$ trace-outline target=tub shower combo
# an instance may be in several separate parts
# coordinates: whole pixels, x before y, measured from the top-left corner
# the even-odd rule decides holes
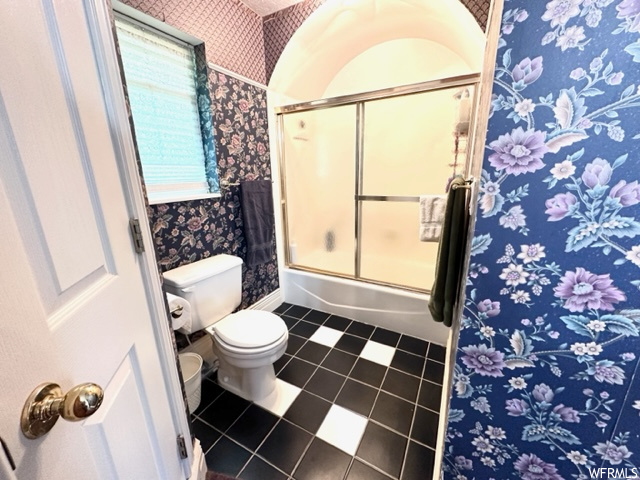
[[[433,284],[438,242],[421,242],[418,235],[419,195],[445,194],[448,181],[456,174],[468,176],[472,170],[468,157],[473,105],[480,75],[472,74],[364,93],[344,96],[279,107],[276,111],[278,120],[285,263],[282,278],[286,293],[286,300],[427,339],[442,344],[446,343],[448,329],[425,320],[429,290]]]

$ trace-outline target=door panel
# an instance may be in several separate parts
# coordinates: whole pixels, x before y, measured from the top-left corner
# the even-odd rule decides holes
[[[152,317],[139,258],[134,252],[128,226],[129,213],[114,147],[82,1],[28,0],[4,4],[0,24],[0,47],[4,64],[0,72],[0,218],[3,231],[2,265],[6,265],[0,283],[0,306],[4,314],[0,329],[0,384],[9,387],[0,392],[0,429],[18,463],[17,477],[33,480],[56,479],[185,479],[175,442],[187,420],[176,417],[155,334],[156,322]],[[105,388],[105,403],[93,418],[73,424],[60,419],[52,431],[37,440],[26,440],[17,429],[21,407],[31,390],[43,382],[58,382],[65,392],[76,384],[91,381]],[[177,377],[175,364],[169,374]]]
[[[105,387],[105,402],[98,411],[86,421],[87,437],[91,443],[107,443],[108,449],[94,453],[94,459],[104,479],[115,478],[125,479],[150,478],[165,478],[161,463],[156,457],[156,448],[151,433],[153,429],[153,422],[146,418],[145,412],[149,411],[147,399],[144,398],[139,388],[141,374],[135,358],[135,352],[132,350],[109,383]],[[133,464],[129,461],[132,451],[137,452],[138,461]],[[144,435],[136,436],[128,435],[129,431],[144,432]]]
[[[62,51],[49,48],[38,48],[32,40],[56,37],[56,25],[52,18],[48,23],[38,15],[51,14],[44,9],[36,12],[14,9],[15,17],[6,20],[9,25],[2,33],[3,45],[19,45],[20,49],[3,68],[7,76],[20,71],[30,71],[30,75],[22,76],[10,85],[3,84],[3,96],[6,108],[10,115],[13,135],[20,151],[21,175],[15,179],[25,191],[25,195],[31,200],[27,205],[34,222],[46,241],[46,251],[55,273],[54,278],[61,292],[83,278],[87,272],[95,271],[103,262],[100,245],[100,238],[93,213],[89,189],[83,166],[87,154],[81,128],[74,113],[75,106],[69,97],[68,71],[65,67]],[[36,109],[25,108],[25,102],[40,107]],[[61,230],[76,234],[63,236],[57,234]]]

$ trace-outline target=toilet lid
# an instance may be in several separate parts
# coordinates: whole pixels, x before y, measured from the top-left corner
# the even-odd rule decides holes
[[[254,348],[272,344],[281,338],[286,332],[286,325],[282,319],[273,313],[257,310],[244,310],[228,316],[214,324],[214,331],[224,342],[230,345],[243,348]]]

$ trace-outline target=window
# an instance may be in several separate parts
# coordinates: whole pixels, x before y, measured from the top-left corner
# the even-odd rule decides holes
[[[211,196],[210,185],[206,174],[205,159],[196,84],[196,66],[193,46],[172,38],[151,28],[118,16],[116,22],[118,37],[139,153],[149,200],[152,204]]]

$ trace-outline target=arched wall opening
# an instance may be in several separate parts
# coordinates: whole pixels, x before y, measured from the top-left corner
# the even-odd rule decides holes
[[[457,75],[481,71],[485,39],[484,33],[470,12],[457,0],[328,0],[309,17],[294,34],[281,55],[269,83],[269,91],[280,95],[280,100],[299,102],[425,81]]]
[[[326,254],[328,233],[335,239],[332,243],[334,257],[342,243],[353,245],[354,222],[347,210],[353,207],[353,181],[344,180],[352,177],[354,166],[353,141],[340,141],[341,134],[354,128],[354,122],[332,118],[321,129],[315,114],[293,124],[293,131],[279,130],[274,109],[280,106],[481,72],[485,42],[484,33],[470,12],[457,0],[328,0],[306,20],[293,36],[282,53],[269,82],[270,135],[272,140],[273,179],[280,183],[279,150],[292,139],[305,151],[297,155],[310,170],[294,179],[290,168],[282,184],[295,186],[300,191],[295,196],[288,192],[287,205],[297,202],[296,209],[312,228],[299,228],[298,238],[284,236],[283,215],[275,214],[281,289],[285,300],[444,344],[449,330],[434,323],[425,321],[427,295],[392,288],[367,286],[345,279],[327,277],[285,267],[285,241],[289,253],[303,244],[319,243]],[[428,129],[431,121],[454,126],[453,112],[447,112],[447,116],[438,115],[432,108],[423,108],[417,115],[415,102],[380,117],[395,119],[397,125],[418,125]],[[395,228],[395,232],[405,232],[413,237],[413,221],[417,222],[417,212],[394,212],[392,216],[396,222],[406,215],[408,228]],[[427,153],[444,168],[442,186],[450,172],[449,159],[439,158],[432,148],[420,147],[421,156]],[[393,227],[380,214],[376,214],[381,231],[370,234],[367,238],[384,239]],[[384,154],[386,162],[394,162],[396,158],[418,158],[414,151],[397,150],[393,155]],[[274,188],[275,205],[281,206],[280,188]],[[448,132],[446,138],[452,145],[445,150],[450,154],[455,141]],[[430,116],[418,122],[412,120],[428,111]],[[383,141],[393,135],[385,130],[384,135],[376,135]],[[295,125],[303,125],[304,132],[295,132]],[[381,251],[387,248],[381,244],[373,247]],[[385,176],[384,164],[379,170]]]

